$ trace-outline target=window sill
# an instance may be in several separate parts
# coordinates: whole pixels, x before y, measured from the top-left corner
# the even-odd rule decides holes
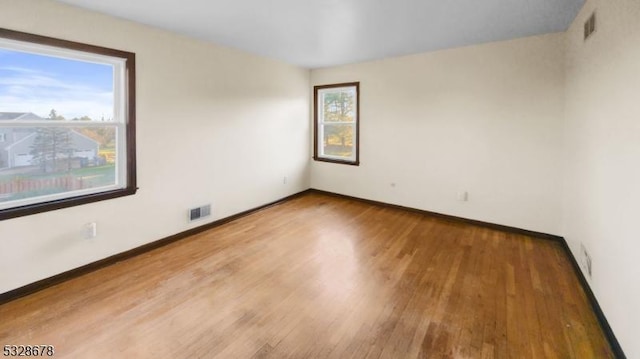
[[[28,205],[18,207],[10,208],[0,211],[0,221],[2,220],[26,216],[49,211],[81,205],[87,204],[110,199],[133,195],[137,192],[138,188],[134,187],[132,188],[127,188],[74,197]]]
[[[314,161],[324,162],[340,164],[355,166],[359,166],[359,160],[354,161],[344,160],[335,159],[329,158],[319,157],[315,156],[317,157],[313,157]]]

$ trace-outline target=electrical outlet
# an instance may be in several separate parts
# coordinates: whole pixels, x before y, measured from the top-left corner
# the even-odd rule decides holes
[[[285,184],[286,186],[287,182],[287,176],[284,176],[283,179],[283,184]]]
[[[88,223],[83,226],[83,230],[84,238],[87,239],[91,239],[96,237],[97,235],[97,223],[95,222],[90,222],[92,223]]]
[[[592,261],[590,256],[584,245],[585,244],[581,244],[581,263],[584,270],[591,279],[592,276]]]
[[[458,200],[464,202],[468,201],[469,196],[467,191],[460,191],[458,194]]]

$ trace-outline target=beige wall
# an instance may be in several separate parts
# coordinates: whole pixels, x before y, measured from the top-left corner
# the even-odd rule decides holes
[[[563,232],[577,259],[581,259],[580,243],[584,244],[592,258],[593,276],[590,284],[627,357],[640,359],[640,343],[637,339],[640,320],[640,239],[638,228],[640,220],[640,3],[636,0],[589,0],[585,5],[566,35],[567,47],[565,141],[564,228]],[[595,8],[597,12],[597,30],[587,42],[583,41],[583,24]]]
[[[313,85],[353,81],[360,81],[361,114],[361,165],[357,167],[318,162],[312,163],[311,186],[323,190],[532,230],[558,234],[560,230],[560,160],[564,80],[563,33],[507,41],[312,71],[311,80]],[[459,191],[469,191],[469,202],[457,201]]]
[[[309,71],[147,27],[48,1],[32,0],[0,0],[0,27],[50,36],[135,52],[137,57],[137,87],[138,195],[0,222],[0,293],[32,282],[188,229],[204,222],[186,223],[186,209],[208,203],[213,203],[213,220],[258,206],[308,188],[309,130]],[[92,220],[98,222],[98,237],[93,240],[82,240],[81,227]],[[283,176],[288,176],[287,185],[283,184]]]

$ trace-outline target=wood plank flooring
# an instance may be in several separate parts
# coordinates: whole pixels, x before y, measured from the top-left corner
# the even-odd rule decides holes
[[[597,358],[613,357],[570,264],[559,243],[433,218],[414,213],[316,193],[310,193],[203,233],[0,306],[0,344],[53,344],[58,358]]]

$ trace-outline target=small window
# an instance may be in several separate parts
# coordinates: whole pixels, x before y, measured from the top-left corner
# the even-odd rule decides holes
[[[136,190],[135,146],[135,54],[127,52],[7,30],[0,28],[0,100],[0,140],[4,141],[0,151],[0,220],[134,194]]]
[[[359,165],[359,82],[314,86],[314,160],[330,162],[353,165]]]

